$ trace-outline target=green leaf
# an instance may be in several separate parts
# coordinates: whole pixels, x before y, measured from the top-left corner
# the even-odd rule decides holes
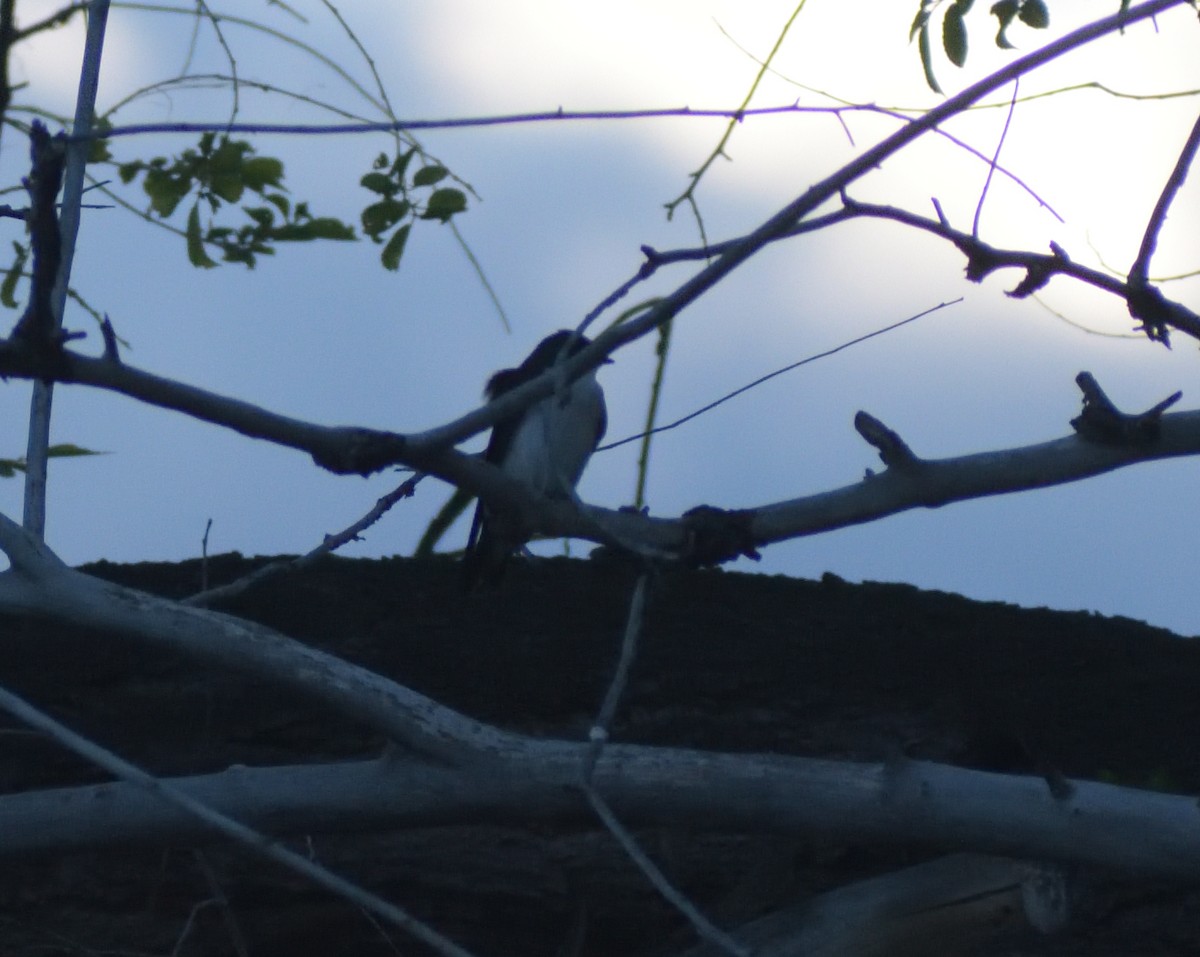
[[[456,214],[465,210],[467,206],[466,196],[462,191],[454,188],[440,188],[431,194],[421,218],[426,219],[437,219],[444,223],[449,221]]]
[[[152,208],[160,217],[167,218],[171,216],[179,204],[191,189],[192,183],[190,176],[174,174],[159,168],[150,168],[146,173],[143,183],[143,189],[150,199]]]
[[[412,182],[414,187],[421,187],[433,185],[440,181],[449,175],[449,171],[444,167],[440,165],[430,165],[421,168],[414,176]]]
[[[957,67],[963,67],[967,57],[967,34],[964,22],[962,9],[956,4],[948,9],[943,20],[943,46],[948,59]]]
[[[386,197],[394,195],[399,189],[399,184],[388,175],[378,172],[372,172],[364,175],[360,181],[360,185],[373,192]]]
[[[280,212],[285,217],[289,216],[290,208],[290,202],[285,195],[274,193],[265,193],[264,198],[266,201],[272,203]]]
[[[242,177],[247,188],[260,193],[269,185],[280,189],[284,173],[284,165],[279,159],[271,157],[253,157],[246,160],[242,166]]]
[[[29,248],[14,241],[13,246],[15,256],[14,261],[0,284],[0,301],[6,308],[17,309],[19,305],[15,298],[15,289],[20,279],[29,254]]]
[[[102,137],[113,129],[111,121],[104,116],[97,116],[93,111],[90,135],[97,137],[89,141],[86,163],[98,163],[111,161],[112,157],[107,139]]]
[[[90,142],[88,155],[86,161],[88,163],[97,163],[106,162],[112,159],[112,154],[108,147],[109,140],[105,139],[95,139]]]
[[[391,176],[398,181],[402,180],[405,174],[407,167],[416,152],[415,146],[402,154],[398,154],[396,160],[392,163]]]
[[[120,164],[117,168],[118,175],[123,184],[127,184],[133,180],[145,167],[143,163],[139,161],[133,161],[128,163]]]
[[[434,547],[458,517],[464,513],[475,497],[456,487],[447,501],[429,523],[417,546],[413,557],[420,558],[432,555]]]
[[[999,26],[995,42],[997,46],[1003,49],[1013,49],[1013,44],[1007,39],[1006,31],[1019,11],[1020,0],[1000,0],[991,7],[990,13],[998,18]]]
[[[219,174],[213,177],[210,188],[212,193],[229,203],[236,203],[242,196],[244,189],[244,184],[240,173],[235,170]]]
[[[920,31],[926,27],[930,17],[930,11],[926,3],[922,2],[914,19],[910,28],[909,42],[916,38]]]
[[[265,230],[269,230],[273,226],[275,219],[275,210],[270,207],[264,206],[255,207],[243,206],[243,212],[248,216],[260,227]]]
[[[942,94],[942,91],[936,80],[933,70],[931,47],[927,23],[919,30],[919,51],[925,77],[927,84],[934,93]]]
[[[52,445],[47,448],[47,457],[54,458],[87,456],[107,454],[107,453],[86,449],[70,443],[60,443]]]
[[[209,257],[205,250],[201,230],[199,210],[199,202],[193,204],[187,220],[186,237],[187,254],[192,265],[199,268],[213,268],[218,264]]]
[[[345,241],[355,239],[354,228],[333,217],[316,217],[307,223],[313,239],[321,239]]]
[[[362,210],[361,219],[364,232],[372,238],[377,238],[407,215],[412,207],[408,202],[388,198],[372,204]]]
[[[211,153],[209,164],[212,170],[217,173],[240,171],[248,154],[252,153],[253,147],[246,141],[223,138],[217,149]]]
[[[1034,29],[1044,29],[1048,27],[1050,22],[1049,10],[1043,0],[1023,0],[1018,15],[1022,22]]]
[[[25,459],[8,460],[10,459],[0,459],[0,478],[11,478],[15,476],[18,471],[24,472],[26,467]]]
[[[412,224],[406,222],[394,233],[385,246],[381,253],[381,262],[385,268],[391,271],[397,271],[399,266]]]

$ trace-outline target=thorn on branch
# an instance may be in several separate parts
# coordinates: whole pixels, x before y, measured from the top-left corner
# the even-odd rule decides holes
[[[1047,768],[1043,770],[1042,776],[1053,799],[1060,802],[1069,800],[1074,796],[1076,789],[1074,784],[1057,768]]]
[[[877,448],[881,459],[888,468],[909,469],[919,464],[920,460],[911,450],[898,434],[886,426],[879,420],[867,413],[860,411],[856,415],[854,421],[855,428],[868,443]]]
[[[116,364],[120,364],[120,360],[117,336],[110,320],[109,316],[105,314],[101,323],[101,330],[104,346],[104,351],[103,355],[105,359]]]
[[[681,553],[682,561],[697,566],[715,565],[743,556],[759,561],[761,557],[755,546],[752,527],[756,512],[752,510],[726,510],[710,506],[699,506],[684,513],[682,517],[685,533],[685,541]]]
[[[942,227],[946,229],[950,229],[950,224],[948,219],[944,212],[939,200],[935,197],[931,197],[931,201],[936,213],[939,222]]]
[[[1182,393],[1178,391],[1141,414],[1122,413],[1107,396],[1090,373],[1083,371],[1076,378],[1076,382],[1083,393],[1083,409],[1081,415],[1071,420],[1072,427],[1084,439],[1098,444],[1120,446],[1139,446],[1152,443],[1158,439],[1161,428],[1161,415],[1181,399]]]

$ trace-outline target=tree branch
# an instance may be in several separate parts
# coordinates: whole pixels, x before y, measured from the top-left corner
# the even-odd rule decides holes
[[[292,640],[274,630],[223,613],[189,607],[91,577],[63,565],[48,549],[10,519],[0,514],[0,549],[8,555],[13,567],[0,574],[0,609],[10,614],[30,614],[91,627],[162,647],[167,646],[191,657],[281,684],[327,705],[417,751],[443,760],[467,763],[486,760],[515,746],[515,737],[466,718],[430,699],[363,668]]]
[[[151,795],[157,802],[171,805],[198,822],[208,831],[218,833],[261,857],[279,864],[405,931],[445,957],[473,957],[470,953],[397,906],[371,893],[306,857],[283,846],[273,839],[212,808],[171,784],[157,778],[73,731],[5,689],[0,687],[0,707],[30,726],[46,734],[71,751],[133,786]]]
[[[620,345],[641,337],[671,319],[764,246],[784,236],[828,200],[844,192],[850,184],[880,166],[890,156],[995,90],[1075,49],[1146,18],[1153,17],[1190,0],[1150,0],[1084,26],[1016,60],[939,104],[915,121],[895,131],[784,207],[751,233],[725,247],[705,268],[642,314],[599,335],[592,344],[571,360],[582,368],[596,364]],[[1200,339],[1200,318],[1193,316],[1195,333]]]
[[[865,763],[771,754],[727,754],[689,749],[620,744],[608,746],[595,767],[594,785],[621,818],[636,827],[696,825],[712,830],[807,835],[865,843],[920,843],[1030,859],[1099,865],[1141,875],[1194,880],[1200,877],[1200,815],[1194,798],[1095,782],[1072,780],[1069,797],[1055,798],[1043,778],[966,769],[924,761]],[[388,757],[369,761],[259,768],[238,766],[219,773],[163,780],[207,805],[250,825],[305,833],[414,828],[459,823],[594,823],[594,815],[576,786],[584,747],[580,742],[516,737],[522,745],[493,766],[450,767]],[[212,837],[200,823],[127,783],[105,783],[0,796],[0,858],[79,849],[201,841]]]
[[[1198,117],[1149,219],[1137,257],[1129,272],[1128,280],[1130,287],[1137,288],[1144,287],[1147,282],[1149,263],[1156,249],[1158,235],[1164,225],[1169,208],[1176,194],[1183,184],[1200,145],[1200,117]]]
[[[693,530],[686,519],[667,520],[544,498],[487,462],[442,445],[462,432],[468,435],[554,391],[556,377],[551,372],[448,424],[424,433],[407,435],[350,427],[326,427],[271,413],[251,404],[158,377],[109,360],[86,358],[62,348],[55,356],[44,357],[17,340],[0,340],[0,375],[43,376],[105,388],[311,454],[318,465],[339,473],[365,473],[396,464],[407,465],[480,495],[519,514],[528,527],[547,535],[607,542],[609,537],[689,559],[685,546]],[[1101,446],[1073,436],[1039,444],[939,460],[919,460],[919,468],[890,470],[836,490],[737,512],[736,553],[704,555],[707,563],[727,560],[753,547],[870,521],[916,507],[937,507],[957,501],[1068,483],[1137,463],[1200,454],[1200,410],[1161,415],[1158,438],[1134,445]],[[568,375],[580,374],[585,357],[597,362],[594,344],[562,364]]]
[[[967,257],[966,278],[973,282],[980,282],[993,271],[1002,268],[1019,268],[1025,270],[1025,278],[1007,294],[1013,298],[1024,298],[1043,288],[1054,275],[1066,275],[1120,297],[1135,318],[1139,319],[1152,339],[1166,342],[1166,326],[1200,340],[1200,316],[1182,304],[1167,299],[1156,289],[1145,284],[1137,285],[1132,279],[1125,281],[1101,271],[1073,262],[1061,247],[1051,243],[1051,254],[997,249],[974,236],[951,227],[948,222],[929,219],[899,208],[859,202],[843,195],[844,207],[849,217],[863,216],[891,220],[935,234],[953,243]]]

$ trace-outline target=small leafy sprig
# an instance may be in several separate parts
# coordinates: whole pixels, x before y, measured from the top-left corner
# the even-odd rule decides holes
[[[1049,10],[1044,0],[999,0],[991,6],[989,13],[997,18],[998,26],[995,42],[1000,49],[1011,49],[1015,47],[1006,35],[1008,30],[1015,20],[1035,29],[1046,29],[1050,24]],[[966,62],[968,51],[968,39],[965,18],[974,4],[974,0],[952,0],[942,17],[942,46],[947,57],[956,67],[962,67]],[[927,84],[936,93],[943,93],[934,75],[930,24],[934,12],[945,0],[921,0],[918,11],[910,29],[910,40],[917,38],[919,52]]]
[[[141,177],[142,187],[150,201],[150,213],[164,220],[171,218],[188,197],[192,198],[184,229],[188,259],[195,267],[212,268],[219,264],[209,256],[206,246],[217,247],[226,262],[241,263],[253,269],[259,255],[274,255],[274,244],[320,239],[355,240],[354,228],[333,217],[313,217],[306,202],[292,204],[286,193],[283,162],[277,158],[257,155],[250,142],[205,131],[194,149],[187,149],[176,156],[133,161],[117,165],[118,175],[126,185]],[[239,205],[248,192],[262,199],[262,204],[245,203],[239,207],[250,222],[235,227],[216,221],[223,207]]]
[[[416,147],[412,147],[391,158],[385,153],[378,154],[372,165],[372,169],[361,178],[360,185],[380,197],[362,210],[361,217],[363,232],[374,241],[383,245],[381,260],[384,267],[393,271],[398,269],[411,228],[416,219],[435,220],[446,223],[467,208],[467,195],[459,188],[437,185],[450,176],[449,170],[435,161],[422,165],[409,179],[407,171],[418,151]],[[423,199],[416,194],[420,190],[431,190]]]

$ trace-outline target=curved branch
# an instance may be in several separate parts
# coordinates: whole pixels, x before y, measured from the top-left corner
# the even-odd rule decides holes
[[[131,785],[152,795],[160,803],[168,804],[184,812],[210,830],[238,843],[255,855],[279,864],[405,931],[445,957],[473,957],[470,953],[403,909],[324,867],[309,857],[283,846],[278,840],[257,831],[211,807],[170,783],[159,779],[104,748],[76,733],[6,689],[0,687],[0,707],[31,727],[49,736],[74,753]]]
[[[1137,288],[1145,287],[1148,275],[1149,262],[1156,249],[1158,235],[1164,224],[1171,204],[1186,178],[1200,145],[1200,117],[1198,117],[1149,219],[1139,251],[1128,277],[1130,286]]]
[[[421,753],[446,761],[475,762],[515,746],[516,737],[469,719],[420,694],[372,672],[292,640],[269,628],[222,613],[189,607],[91,577],[66,566],[22,528],[0,514],[0,547],[9,557],[13,568],[0,574],[0,608],[9,613],[28,614],[79,624],[175,650],[192,657],[285,685],[375,729]]]
[[[898,208],[859,202],[843,195],[844,209],[848,218],[859,216],[891,220],[934,234],[951,242],[967,257],[966,278],[973,282],[979,282],[995,270],[1003,268],[1020,268],[1026,272],[1025,278],[1007,294],[1014,298],[1024,298],[1043,288],[1054,275],[1066,275],[1120,297],[1135,318],[1139,319],[1152,339],[1165,340],[1167,326],[1200,340],[1200,316],[1182,304],[1168,299],[1143,279],[1139,284],[1132,272],[1128,281],[1071,260],[1064,250],[1052,243],[1050,254],[998,249],[972,235],[953,228],[946,222],[931,219]]]
[[[920,460],[917,466],[891,470],[840,489],[734,513],[736,553],[697,549],[697,523],[687,519],[661,519],[540,497],[524,483],[511,479],[493,465],[445,445],[486,427],[554,390],[556,377],[550,372],[443,427],[410,436],[361,428],[323,426],[279,415],[247,403],[146,373],[110,360],[81,357],[64,349],[49,358],[13,339],[0,341],[0,375],[44,376],[106,388],[259,438],[308,452],[320,466],[341,473],[363,473],[398,464],[410,465],[514,511],[530,528],[543,534],[604,542],[600,533],[684,558],[701,553],[711,562],[728,560],[750,548],[870,521],[917,507],[936,507],[958,501],[1068,483],[1137,463],[1200,454],[1200,410],[1162,415],[1160,432],[1152,441],[1127,445],[1100,445],[1075,435],[1034,445],[939,460]],[[595,343],[562,364],[569,374],[577,376],[596,347]],[[704,523],[712,527],[711,509]]]

